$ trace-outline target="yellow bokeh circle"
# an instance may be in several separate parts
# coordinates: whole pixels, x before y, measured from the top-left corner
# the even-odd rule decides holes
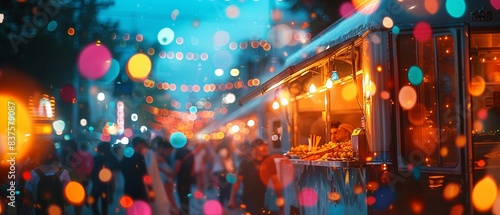
[[[149,57],[145,54],[141,53],[137,53],[130,58],[127,64],[126,70],[128,76],[131,80],[139,82],[139,81],[143,81],[148,77],[152,67],[152,63]]]

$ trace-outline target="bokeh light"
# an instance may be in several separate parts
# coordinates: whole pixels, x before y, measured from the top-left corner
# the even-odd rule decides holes
[[[380,97],[385,100],[389,99],[390,97],[390,93],[387,91],[384,91],[380,92]]]
[[[481,212],[485,212],[489,210],[493,205],[497,197],[498,189],[497,185],[493,178],[489,175],[487,175],[482,179],[475,184],[472,194],[472,202],[475,209]]]
[[[235,68],[234,68],[230,70],[230,75],[234,77],[237,77],[240,73],[239,69]]]
[[[134,153],[134,149],[131,147],[125,147],[123,153],[124,156],[128,158],[132,157]]]
[[[62,215],[62,211],[60,207],[59,206],[54,204],[55,205],[50,205],[47,210],[48,210],[48,214],[51,215]]]
[[[462,215],[466,213],[464,213],[465,209],[464,206],[460,204],[459,204],[452,206],[450,210],[450,215]]]
[[[366,200],[368,206],[371,206],[376,203],[376,198],[373,196],[368,196]]]
[[[310,188],[305,188],[300,191],[298,199],[299,205],[303,206],[304,207],[311,207],[317,204],[318,199],[318,195],[316,191],[314,189]]]
[[[476,162],[476,163],[478,167],[484,167],[486,164],[486,162],[482,159]]]
[[[133,203],[134,202],[132,198],[126,195],[122,196],[119,200],[119,203],[123,208],[127,208],[126,209],[131,207]]]
[[[224,46],[229,43],[230,37],[228,32],[226,31],[217,31],[214,35],[213,37],[213,41],[216,45],[220,46]]]
[[[487,109],[485,108],[481,108],[477,111],[477,115],[478,119],[483,120],[487,119],[488,115]]]
[[[477,96],[475,97],[482,95],[486,87],[486,84],[484,79],[480,76],[473,76],[471,80],[470,84],[468,88],[469,93],[473,96]]]
[[[152,213],[151,209],[148,203],[142,200],[135,200],[129,208],[127,208],[127,215],[151,215]]]
[[[340,5],[339,12],[342,17],[346,18],[351,16],[355,13],[353,5],[348,0]]]
[[[464,147],[466,145],[467,139],[465,136],[466,135],[460,135],[456,137],[455,142],[456,146],[460,148]]]
[[[143,81],[148,77],[152,67],[152,63],[149,57],[145,54],[141,53],[137,53],[130,58],[127,64],[127,69],[126,69],[128,77],[132,80],[137,82],[142,81]]]
[[[131,114],[131,120],[135,122],[136,121],[138,120],[138,115],[136,113],[132,113],[134,114]]]
[[[411,109],[415,106],[417,99],[417,94],[414,88],[410,86],[403,86],[400,90],[398,98],[399,98],[399,103],[402,108],[407,110]]]
[[[74,181],[70,181],[65,187],[64,191],[66,198],[70,204],[75,205],[81,205],[83,202],[85,198],[85,190],[82,185],[78,182]]]
[[[382,21],[383,26],[386,28],[392,28],[394,24],[392,19],[389,17],[384,17]]]
[[[184,147],[187,143],[187,139],[185,135],[181,132],[176,132],[172,133],[169,140],[170,140],[170,142],[174,148],[180,148]]]
[[[226,175],[226,178],[227,182],[233,184],[231,183],[235,183],[237,178],[235,174],[234,173],[230,173]]]
[[[500,10],[500,0],[490,0],[491,5],[497,10]]]
[[[239,8],[237,6],[233,5],[229,5],[226,9],[225,12],[227,17],[233,19],[237,18],[239,16],[240,12]]]
[[[449,152],[448,148],[444,146],[445,147],[442,147],[440,151],[440,155],[443,157],[446,157],[447,156]]]
[[[22,175],[22,177],[25,181],[29,181],[31,177],[31,175],[30,171],[24,171]]]
[[[457,18],[463,16],[466,10],[466,5],[464,0],[447,0],[446,3],[446,9],[447,11],[452,17]]]
[[[428,113],[427,109],[425,105],[420,103],[417,103],[413,108],[409,110],[408,114],[408,118],[410,122],[413,125],[418,126],[422,126],[424,123],[427,117],[427,113]]]
[[[344,86],[341,93],[344,100],[349,101],[350,101],[356,98],[358,91],[358,90],[355,84],[351,82],[345,85]]]
[[[434,14],[438,11],[439,7],[439,2],[436,0],[425,0],[424,3],[424,4],[426,11],[430,13],[430,14]]]
[[[98,176],[100,181],[101,180],[103,182],[108,182],[110,181],[112,177],[112,173],[109,169],[104,167],[100,170]]]
[[[92,80],[96,80],[104,76],[111,66],[112,55],[108,48],[102,44],[98,43],[92,43],[83,48],[78,57],[78,70],[81,76],[87,79]]]
[[[392,33],[396,35],[400,33],[400,28],[398,26],[394,26],[392,29]]]
[[[203,206],[203,210],[204,214],[209,215],[221,215],[223,211],[222,208],[221,204],[216,200],[209,200],[205,202]]]
[[[497,197],[493,205],[492,212],[492,213],[496,215],[500,214],[500,195],[498,196]]]
[[[159,31],[157,36],[158,42],[162,45],[167,45],[171,43],[174,39],[175,35],[173,30],[169,28],[163,28],[163,29]]]
[[[120,69],[120,65],[118,61],[116,59],[112,59],[111,61],[111,65],[109,69],[104,76],[103,76],[97,81],[104,82],[110,82],[114,80],[118,77]]]
[[[56,21],[54,20],[50,22],[49,23],[47,26],[47,30],[50,31],[54,31],[56,29],[58,25]]]
[[[421,69],[417,66],[411,66],[408,71],[408,79],[410,83],[416,86],[420,85],[422,83],[423,79],[423,73]]]
[[[412,210],[413,214],[421,214],[424,208],[424,204],[423,206],[422,202],[416,200],[412,200],[410,204],[411,212]]]
[[[69,84],[65,84],[60,88],[59,93],[61,100],[68,103],[75,103],[76,101],[76,91],[73,85]]]
[[[200,190],[196,190],[194,193],[194,197],[197,199],[199,199],[203,198],[203,194]]]
[[[278,48],[282,48],[287,45],[289,44],[293,37],[293,33],[291,28],[288,25],[284,24],[280,24],[272,27],[269,31],[267,37],[272,46]]]
[[[369,191],[374,191],[378,190],[379,186],[379,183],[376,181],[369,181],[371,182],[367,182],[366,189]]]
[[[450,183],[446,185],[443,191],[443,197],[444,199],[449,201],[455,199],[459,194],[461,192],[461,188],[459,184],[455,183]]]
[[[430,39],[432,35],[432,30],[429,24],[425,22],[422,21],[422,22],[417,23],[413,31],[413,34],[418,41],[420,42],[424,42]]]
[[[97,100],[100,101],[104,101],[106,97],[104,93],[102,92],[101,92],[97,94]]]
[[[82,126],[86,126],[87,124],[87,120],[83,118],[80,120],[80,125]]]

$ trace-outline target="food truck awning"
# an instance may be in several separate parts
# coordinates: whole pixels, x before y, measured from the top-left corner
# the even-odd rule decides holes
[[[280,72],[263,83],[250,92],[239,99],[239,105],[242,105],[257,97],[293,80],[297,77],[304,74],[303,70],[315,62],[330,56],[336,53],[338,49],[354,42],[357,38],[361,37],[366,30],[373,29],[382,28],[381,20],[377,21],[375,17],[368,11],[372,11],[374,7],[378,7],[376,10],[384,9],[383,4],[384,1],[372,1],[377,3],[368,5],[358,12],[347,18],[341,19],[330,26],[318,35],[308,44],[303,48],[288,57],[284,65],[285,69]]]
[[[270,96],[261,96],[261,97],[254,99],[250,101],[244,106],[240,107],[236,110],[232,112],[228,115],[217,121],[214,121],[208,125],[201,131],[200,130],[199,134],[203,134],[210,133],[217,130],[218,131],[220,127],[224,126],[228,123],[232,121],[243,117],[250,114],[251,113],[259,106],[260,106],[267,101],[272,99],[272,97]]]

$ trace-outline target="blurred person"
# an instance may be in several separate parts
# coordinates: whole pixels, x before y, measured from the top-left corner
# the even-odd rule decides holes
[[[160,171],[157,159],[156,153],[149,147],[145,147],[141,152],[144,156],[148,174],[151,179],[151,189],[153,189],[149,191],[154,191],[153,208],[153,214],[160,214],[169,215],[171,206],[164,188],[164,184],[160,175]],[[146,142],[145,138],[140,140]]]
[[[206,143],[198,142],[194,148],[193,151],[195,163],[194,163],[196,183],[197,189],[202,192],[205,188],[207,179],[207,167],[210,162],[213,158],[209,151],[208,151]]]
[[[351,140],[351,135],[354,130],[354,128],[352,125],[345,123],[341,123],[338,128],[338,129],[335,134],[335,141],[338,142],[346,142]]]
[[[72,139],[63,141],[63,150],[61,154],[63,168],[66,168],[69,174],[72,181],[76,181],[82,185],[85,191],[85,195],[87,195],[87,188],[89,183],[89,179],[94,163],[93,157],[88,151],[88,146],[84,143],[79,143],[74,139]],[[85,204],[81,204],[77,205],[73,205],[74,209],[75,215],[81,215]]]
[[[129,158],[125,152],[121,164],[121,169],[124,180],[124,194],[129,196],[134,200],[142,200],[148,202],[149,200],[145,182],[144,183],[144,178],[147,174],[147,170],[144,156],[141,152],[146,149],[147,145],[146,141],[140,137],[134,137],[131,142],[134,152]]]
[[[184,147],[174,149],[173,144],[169,141],[169,147],[173,154],[174,177],[176,181],[176,188],[178,196],[180,203],[180,210],[182,214],[189,214],[190,206],[189,201],[190,203],[189,195],[191,192],[191,188],[194,183],[193,183],[196,179],[194,173],[194,156],[193,151],[187,148],[187,143]]]
[[[67,170],[61,168],[60,161],[55,146],[51,141],[46,140],[35,144],[36,150],[35,168],[30,171],[30,176],[25,185],[23,191],[24,198],[23,199],[23,206],[21,214],[25,215],[36,214],[49,214],[48,207],[54,205],[60,209],[61,214],[66,214],[64,195],[64,188],[71,180],[70,176]],[[50,177],[52,184],[48,186],[40,184],[49,181]]]
[[[172,166],[173,160],[172,151],[169,151],[170,142],[162,137],[159,136],[154,138],[152,142],[156,152],[157,156],[158,167],[160,171],[160,176],[162,180],[167,197],[170,204],[171,208],[170,210],[171,214],[176,214],[180,211],[177,205],[176,200],[173,194],[174,192],[174,186],[173,170]]]
[[[330,127],[330,141],[335,141],[336,143],[335,139],[335,135],[341,123],[340,121],[335,121],[337,122],[331,122]]]
[[[277,177],[275,164],[263,166],[262,164],[269,154],[268,144],[263,139],[257,139],[251,142],[252,150],[251,155],[252,155],[251,159],[246,159],[241,162],[238,168],[236,180],[231,189],[231,194],[228,205],[228,208],[236,208],[236,195],[241,184],[243,185],[242,202],[245,206],[246,213],[255,214],[262,214],[267,213],[267,209],[265,207],[265,200],[266,192],[269,181],[272,181],[278,198],[282,198],[281,191],[281,184]],[[269,173],[270,178],[266,179],[261,179],[260,174],[263,170]]]
[[[230,199],[232,185],[228,182],[227,177],[228,174],[233,174],[235,171],[232,146],[227,138],[223,139],[221,143],[217,145],[215,150],[216,154],[213,167],[211,173],[215,176],[216,182],[217,187],[218,186],[219,190],[219,194],[218,199],[221,205],[224,207],[226,206],[226,202]]]
[[[111,144],[108,142],[101,142],[97,147],[97,154],[94,158],[94,166],[90,175],[90,180],[92,183],[91,195],[93,199],[91,205],[92,211],[94,215],[101,215],[99,214],[107,215],[109,205],[113,203],[114,199],[115,187],[115,173],[119,171],[120,165],[118,158],[112,153],[111,148]],[[99,175],[103,169],[109,170],[111,174],[111,178],[107,181],[103,181],[99,176]],[[99,202],[100,204],[100,210],[99,212]]]

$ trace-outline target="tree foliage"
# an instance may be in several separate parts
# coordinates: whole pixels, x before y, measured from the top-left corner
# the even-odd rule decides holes
[[[0,67],[14,67],[32,75],[45,86],[59,83],[63,80],[72,80],[75,74],[76,59],[80,50],[89,43],[99,41],[107,46],[112,51],[116,44],[112,37],[117,33],[118,23],[102,22],[97,18],[100,11],[110,6],[115,2],[108,0],[81,0],[77,1],[67,0],[19,0],[15,1],[0,1],[0,13],[4,14],[5,19],[0,25]]]

